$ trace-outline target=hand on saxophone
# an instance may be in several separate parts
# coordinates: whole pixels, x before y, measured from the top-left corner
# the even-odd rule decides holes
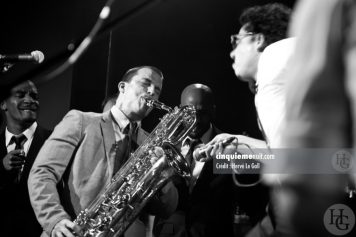
[[[167,163],[166,159],[166,155],[162,147],[157,146],[153,148],[155,149],[150,150],[149,153],[150,157],[150,161],[153,166],[153,167],[157,167]],[[172,176],[174,174],[174,170],[172,169],[168,169],[162,171],[161,175],[168,177]]]
[[[67,219],[63,219],[57,223],[54,227],[51,233],[51,237],[64,237],[62,236],[68,237],[72,237],[81,236],[80,231],[80,227],[73,222]]]
[[[149,151],[149,155],[151,156],[150,160],[152,165],[154,164],[160,159],[164,157],[165,157],[165,155],[164,151],[161,147],[157,146],[155,147],[153,147],[155,148]]]
[[[218,154],[225,154],[229,153],[234,152],[237,150],[238,146],[238,136],[236,135],[229,134],[225,133],[217,135],[213,140],[212,140],[208,143],[204,145],[198,145],[195,149],[193,153],[193,158],[198,161],[203,162],[205,162],[213,159]]]

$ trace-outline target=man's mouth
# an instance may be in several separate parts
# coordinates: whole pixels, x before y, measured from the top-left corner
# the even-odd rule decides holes
[[[145,107],[151,107],[149,105],[149,101],[152,100],[153,100],[152,97],[145,95],[140,98],[142,103],[143,103]]]
[[[20,107],[19,110],[27,112],[36,112],[37,111],[37,107]]]
[[[151,96],[147,95],[144,95],[140,98],[146,101],[147,100],[153,100]]]

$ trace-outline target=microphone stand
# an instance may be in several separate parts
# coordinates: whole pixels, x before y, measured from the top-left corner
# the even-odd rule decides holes
[[[28,72],[18,77],[11,85],[15,85],[25,80],[32,80],[41,83],[49,81],[65,71],[71,66],[77,62],[77,61],[94,41],[104,36],[112,30],[120,26],[143,12],[156,3],[162,0],[147,0],[125,13],[121,16],[113,20],[103,27],[103,25],[109,16],[111,11],[111,7],[115,0],[108,0],[104,6],[101,11],[98,19],[89,33],[80,44],[74,43],[72,49],[68,49],[64,50],[41,65],[35,69]],[[59,67],[54,67],[60,62],[62,61],[65,60]],[[72,53],[73,49],[75,51]]]

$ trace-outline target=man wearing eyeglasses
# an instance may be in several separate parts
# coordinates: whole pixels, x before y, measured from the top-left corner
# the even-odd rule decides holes
[[[234,151],[239,148],[239,144],[245,144],[250,148],[265,148],[269,147],[274,148],[278,147],[281,133],[280,128],[285,116],[285,101],[284,94],[285,74],[289,65],[289,61],[293,53],[295,39],[286,39],[287,31],[291,9],[279,3],[275,3],[247,8],[240,17],[241,28],[237,34],[231,37],[233,49],[230,55],[233,60],[233,67],[235,74],[239,79],[248,83],[250,89],[255,95],[255,104],[260,128],[265,140],[256,139],[241,135],[223,134],[218,135],[210,142],[199,150],[194,151],[196,159],[202,161],[212,159],[217,153],[226,153],[227,141],[232,141]],[[269,208],[270,216],[264,218],[260,224],[250,232],[248,236],[271,236],[276,228],[276,224],[273,215],[273,208]]]
[[[255,99],[255,104],[266,141],[273,144],[277,141],[278,126],[284,116],[284,107],[283,88],[284,80],[283,73],[290,57],[292,48],[294,43],[292,39],[285,39],[288,23],[290,13],[290,9],[281,4],[268,4],[263,6],[258,6],[250,8],[244,11],[240,18],[240,22],[242,26],[238,34],[231,37],[232,41],[233,49],[230,55],[234,62],[232,66],[236,75],[240,80],[248,82],[251,91],[256,94]]]
[[[291,9],[279,3],[275,3],[247,8],[240,17],[240,23],[242,26],[237,34],[231,36],[231,41],[233,48],[229,56],[233,59],[233,67],[235,74],[239,79],[248,83],[250,89],[255,95],[255,104],[257,112],[260,129],[264,137],[264,141],[240,135],[225,134],[221,134],[216,137],[202,149],[201,155],[195,158],[204,160],[211,159],[223,142],[235,138],[241,143],[247,144],[252,148],[261,148],[274,147],[278,146],[280,134],[279,129],[280,125],[284,118],[285,114],[284,106],[285,104],[284,94],[285,74],[288,64],[293,52],[295,38],[290,38],[286,39],[288,25]]]

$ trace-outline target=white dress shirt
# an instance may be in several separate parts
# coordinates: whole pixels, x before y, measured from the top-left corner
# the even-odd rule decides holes
[[[27,139],[24,144],[23,146],[24,148],[25,156],[27,156],[29,150],[34,136],[35,131],[37,127],[37,122],[34,122],[31,126],[22,133],[23,134],[25,135]],[[16,145],[15,142],[10,143],[13,136],[17,136],[20,134],[13,134],[10,132],[9,132],[7,127],[6,126],[5,137],[5,144],[7,148],[7,152],[9,153],[9,152],[14,150]]]
[[[114,106],[111,108],[111,112],[115,120],[114,122],[113,120],[113,126],[115,134],[115,139],[116,141],[124,139],[124,136],[126,136],[124,130],[130,123],[132,124],[130,125],[135,127],[135,131],[130,131],[132,134],[129,135],[136,134],[136,132],[140,123],[137,123],[138,126],[134,125],[133,125],[123,112],[116,106]]]

